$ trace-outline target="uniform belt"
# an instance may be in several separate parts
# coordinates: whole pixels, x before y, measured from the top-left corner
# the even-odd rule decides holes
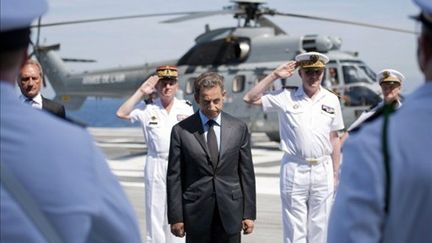
[[[319,164],[324,161],[330,158],[330,155],[326,155],[318,157],[309,157],[305,158],[301,156],[285,154],[285,161],[288,161],[302,163],[306,163],[311,165],[315,165]]]
[[[147,154],[148,156],[157,158],[166,159],[164,160],[168,159],[168,154],[169,156],[168,152],[164,153],[161,153],[151,152]]]

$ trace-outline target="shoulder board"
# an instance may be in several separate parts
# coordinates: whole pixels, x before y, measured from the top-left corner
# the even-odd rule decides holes
[[[370,111],[376,108],[377,108],[378,105],[382,103],[379,102],[375,104],[370,107],[367,111]]]
[[[385,105],[377,108],[374,114],[369,117],[357,127],[352,130],[351,131],[351,132],[355,132],[359,130],[360,130],[361,127],[363,127],[363,125],[371,122],[374,121],[379,118],[383,116],[384,112]],[[394,108],[392,108],[391,113],[393,113],[395,111]]]
[[[287,89],[297,90],[298,88],[298,86],[285,86],[282,88]]]
[[[184,100],[184,103],[190,106],[192,106],[192,103],[188,100]]]
[[[153,104],[153,99],[149,98],[144,100],[145,104]]]

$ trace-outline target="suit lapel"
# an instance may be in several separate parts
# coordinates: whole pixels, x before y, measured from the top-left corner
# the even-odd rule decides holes
[[[45,99],[42,95],[42,109],[46,109],[45,110],[47,109],[47,105],[46,98]]]
[[[196,129],[195,132],[193,134],[195,138],[196,138],[203,149],[206,153],[208,158],[210,157],[208,156],[209,152],[207,146],[204,135],[204,131],[202,126],[201,119],[198,112],[197,111],[194,115],[193,124],[190,125]]]

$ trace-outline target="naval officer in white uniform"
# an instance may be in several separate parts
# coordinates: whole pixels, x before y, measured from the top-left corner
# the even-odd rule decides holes
[[[336,95],[323,88],[321,84],[325,65],[329,60],[327,56],[316,52],[308,52],[296,56],[295,61],[291,61],[280,66],[258,83],[245,95],[244,100],[248,103],[262,105],[265,112],[278,112],[281,142],[279,147],[285,152],[281,162],[280,179],[280,191],[282,202],[282,212],[284,231],[284,243],[304,243],[308,242],[321,243],[326,243],[327,223],[331,206],[333,192],[337,179],[340,156],[340,140],[337,133],[344,128],[339,100]],[[300,67],[298,72],[302,80],[302,85],[296,89],[282,89],[264,94],[275,80],[292,76],[296,67]]]
[[[117,112],[117,116],[123,119],[127,119],[133,122],[139,121],[142,127],[145,141],[147,146],[147,158],[144,170],[146,223],[147,235],[146,242],[151,243],[165,243],[184,242],[184,238],[177,238],[171,232],[167,219],[166,178],[171,131],[173,126],[193,113],[193,109],[191,105],[188,101],[177,99],[175,96],[178,89],[178,71],[175,66],[165,65],[157,68],[157,76],[152,76],[145,81],[141,86],[125,103],[121,105]],[[141,102],[143,97],[150,95],[156,90],[158,98],[145,103]]]
[[[401,92],[402,83],[405,78],[403,74],[396,70],[392,69],[385,69],[380,71],[377,75],[377,82],[380,84],[383,95],[383,101],[374,106],[370,109],[362,113],[357,120],[354,121],[347,130],[349,132],[355,129],[359,128],[359,126],[369,118],[373,116],[378,112],[378,113],[382,112],[382,107],[383,109],[384,104],[390,104],[396,109],[400,108],[402,104],[400,92]]]
[[[419,243],[432,242],[432,82],[432,0],[415,0],[416,4],[420,7],[422,12],[417,19],[421,21],[422,30],[418,40],[417,58],[420,68],[424,75],[425,83],[405,99],[403,106],[391,115],[378,117],[357,132],[353,132],[344,147],[344,161],[341,172],[341,180],[330,219],[329,227],[328,242],[335,243],[364,243]]]
[[[90,242],[123,242],[140,243],[139,227],[133,210],[117,179],[111,172],[103,155],[96,146],[87,131],[43,112],[38,111],[20,101],[16,94],[16,79],[20,69],[25,62],[30,36],[30,24],[47,10],[47,2],[42,0],[1,0],[0,5],[0,117],[0,161],[1,165],[0,202],[0,242],[5,243],[28,242],[36,243],[57,242],[71,242],[75,243]]]

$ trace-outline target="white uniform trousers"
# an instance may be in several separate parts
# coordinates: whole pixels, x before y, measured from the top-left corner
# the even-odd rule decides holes
[[[160,156],[156,155],[147,155],[146,165],[144,171],[145,197],[146,228],[146,243],[183,243],[185,242],[184,238],[175,237],[171,232],[167,217],[166,181],[167,165],[168,164],[167,155]]]
[[[304,159],[285,154],[281,162],[280,179],[280,192],[282,203],[282,210],[284,239],[284,243],[325,243],[327,236],[327,228],[333,197],[333,168],[331,156],[325,156],[313,159]]]

